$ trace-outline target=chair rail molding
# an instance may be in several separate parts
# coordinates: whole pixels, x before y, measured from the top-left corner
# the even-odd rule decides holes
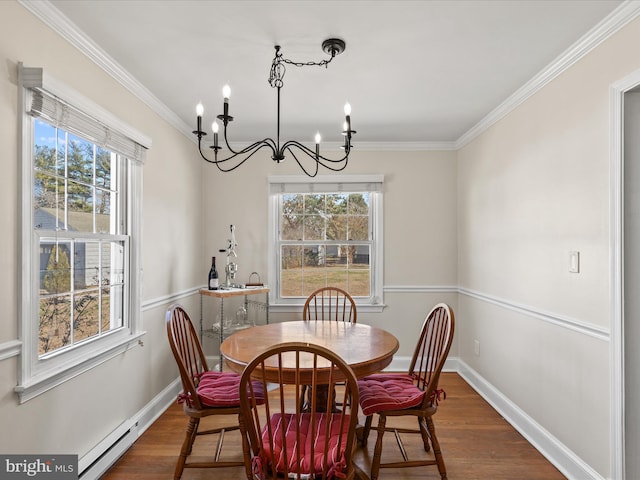
[[[12,340],[0,343],[0,361],[16,356],[17,356],[21,353],[22,341],[15,339],[17,340]]]
[[[469,289],[462,287],[458,287],[458,293],[463,295],[496,305],[552,324],[572,330],[576,332],[591,336],[600,340],[608,342],[610,338],[610,333],[609,329],[601,326],[592,324],[573,318],[546,311],[535,307],[504,299],[491,295]]]
[[[458,293],[459,289],[457,286],[453,285],[385,285],[383,289],[385,293]]]
[[[548,322],[558,326],[591,336],[603,341],[610,341],[610,333],[609,329],[601,326],[595,325],[573,318],[561,315],[532,306],[516,302],[464,287],[452,285],[384,285],[384,293],[391,293],[413,294],[424,293],[455,293],[493,304],[506,309],[512,310],[524,315]]]
[[[170,304],[176,302],[181,299],[189,297],[193,295],[197,295],[201,287],[202,289],[206,285],[199,285],[201,286],[192,287],[181,291],[142,301],[142,311],[148,311],[157,308],[161,307],[165,307]]]

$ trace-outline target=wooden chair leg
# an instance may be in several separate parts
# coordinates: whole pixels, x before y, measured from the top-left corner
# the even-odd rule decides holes
[[[254,478],[252,471],[251,458],[251,452],[248,438],[248,434],[247,427],[244,423],[243,417],[240,413],[239,418],[239,423],[242,443],[245,472],[248,480],[253,480]]]
[[[181,476],[183,472],[187,457],[191,454],[193,444],[196,436],[199,423],[199,418],[189,418],[184,441],[178,459],[174,475],[174,480],[180,480]]]
[[[199,418],[193,418],[191,422],[193,426],[191,430],[189,442],[188,446],[188,450],[186,453],[187,456],[191,455],[193,446],[195,442],[196,437],[198,436],[198,432],[200,420]],[[188,427],[187,432],[189,432],[189,428]]]
[[[426,425],[424,417],[417,417],[419,428],[422,438],[425,452],[430,452],[430,438],[427,426]]]
[[[433,449],[439,472],[442,480],[447,480],[447,476],[446,471],[444,460],[437,438],[433,421],[431,417],[426,417],[425,420],[429,433],[430,438],[433,446]]]
[[[306,409],[308,405],[307,398],[307,385],[303,385],[301,386],[299,402],[300,411],[302,412]]]
[[[377,436],[372,463],[371,470],[371,480],[377,480],[381,461],[382,447],[383,435],[385,431],[386,425],[386,416],[383,414],[378,414],[378,423],[376,428],[377,432]]]
[[[373,415],[368,415],[365,420],[365,424],[363,429],[361,441],[361,446],[366,447],[371,428],[372,421]]]

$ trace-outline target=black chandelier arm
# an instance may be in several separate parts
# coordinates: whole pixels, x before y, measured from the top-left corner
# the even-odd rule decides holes
[[[350,153],[351,147],[350,142],[347,143],[344,156],[338,159],[334,159],[318,154],[313,150],[307,147],[298,141],[290,140],[283,144],[282,149],[283,153],[286,150],[292,153],[291,147],[295,147],[314,159],[321,165],[329,169],[336,171],[342,170],[343,168],[336,169],[330,166],[332,164],[336,164],[344,162],[347,160]]]
[[[345,155],[339,159],[334,159],[326,157],[322,155],[316,155],[316,152],[310,149],[304,145],[296,141],[287,141],[282,148],[283,155],[286,150],[292,155],[305,174],[311,177],[316,177],[320,165],[327,169],[336,172],[344,170],[348,164],[348,157],[350,152],[350,148],[345,149]],[[306,169],[300,160],[296,155],[294,148],[308,156],[312,160],[315,162],[315,172],[312,174]],[[338,166],[334,166],[337,164],[341,164]]]
[[[329,170],[336,172],[342,171],[347,167],[348,163],[348,154],[345,154],[342,159],[338,160],[334,160],[321,156],[317,161],[318,164]],[[341,165],[339,167],[335,167],[331,164],[336,164],[340,163]],[[324,163],[326,162],[332,162],[330,163]]]
[[[225,158],[217,159],[217,149],[213,148],[215,152],[215,159],[211,160],[204,155],[200,142],[199,143],[199,152],[202,158],[208,163],[215,164],[218,169],[223,172],[229,172],[234,170],[243,164],[262,148],[269,147],[273,153],[273,148],[271,144],[265,141],[256,142],[240,151],[233,154]],[[234,166],[227,168],[223,168],[221,165],[234,159],[247,153],[247,156],[239,160]]]
[[[216,159],[214,160],[208,160],[202,151],[202,136],[207,134],[200,131],[201,135],[198,135],[198,148],[202,158],[211,163],[222,163],[232,159],[239,155],[245,154],[255,149],[256,151],[268,146],[274,155],[277,149],[273,140],[269,138],[259,141],[257,141],[237,152],[233,150],[225,139],[227,146],[232,155],[220,160],[217,159],[217,152],[222,148],[216,145],[210,146],[210,148],[214,150]]]
[[[199,148],[199,152],[203,160],[207,162],[215,165],[220,171],[225,173],[233,171],[247,161],[249,157],[243,159],[232,167],[228,168],[224,168],[220,165],[232,159],[233,157],[217,160],[219,159],[212,160],[206,157],[203,152],[201,148]]]
[[[305,174],[310,177],[314,177],[317,176],[319,169],[319,165],[320,165],[318,161],[315,161],[315,171],[314,173],[310,173],[305,167],[295,154],[295,152],[291,149],[290,145],[289,147],[286,147],[286,151],[287,151],[292,155],[296,162]],[[308,153],[307,152],[303,150],[304,153],[308,155]],[[285,149],[283,147],[283,153]]]
[[[231,146],[228,140],[227,133],[227,128],[225,125],[223,135],[225,144],[227,148],[234,156],[244,154],[256,148],[269,147],[274,155],[278,149],[276,143],[270,138],[266,138],[262,140],[253,143],[245,147],[239,151],[235,151]],[[232,156],[227,158],[233,158]]]

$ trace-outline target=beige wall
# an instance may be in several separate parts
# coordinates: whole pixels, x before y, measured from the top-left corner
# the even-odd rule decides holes
[[[384,191],[384,286],[456,286],[456,167],[455,152],[357,152],[351,155],[346,174],[383,174],[385,178]],[[253,270],[259,272],[264,280],[267,276],[267,267],[268,175],[301,174],[297,165],[291,158],[278,166],[266,154],[252,159],[242,167],[232,173],[222,174],[212,166],[205,167],[205,187],[203,195],[208,203],[219,206],[206,213],[205,232],[207,258],[226,245],[230,224],[235,224],[239,268],[238,279],[245,281]],[[384,299],[387,306],[382,313],[358,314],[358,320],[388,329],[399,338],[401,346],[399,356],[410,356],[415,342],[415,335],[430,307],[444,296],[437,294],[422,294],[404,293],[385,293]],[[456,294],[446,294],[446,299],[455,306]],[[209,267],[203,259],[202,271],[203,279]],[[224,174],[224,182],[219,181]]]
[[[609,202],[610,191],[609,162],[610,108],[609,89],[612,84],[640,67],[640,60],[628,50],[640,41],[640,21],[635,21],[612,37],[459,152],[458,217],[458,281],[461,288],[499,299],[498,306],[470,295],[459,295],[459,353],[460,357],[606,479],[610,470],[610,357],[608,335],[610,328]],[[580,251],[580,273],[568,273],[568,251]],[[521,305],[535,313],[527,316],[508,307]],[[480,339],[481,356],[474,356],[473,340]],[[604,332],[604,339],[589,335],[589,328]],[[559,326],[548,319],[561,321]]]

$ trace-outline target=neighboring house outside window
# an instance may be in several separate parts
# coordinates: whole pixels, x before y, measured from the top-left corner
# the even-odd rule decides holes
[[[271,305],[299,305],[316,289],[327,286],[336,286],[349,292],[358,305],[382,305],[382,203],[383,179],[382,175],[350,176],[341,175],[310,178],[293,176],[270,177],[270,273]]]
[[[22,213],[23,251],[21,355],[21,375],[16,390],[23,402],[100,363],[135,345],[142,334],[140,308],[140,236],[142,161],[151,141],[101,108],[45,74],[42,69],[20,67],[22,121]]]

